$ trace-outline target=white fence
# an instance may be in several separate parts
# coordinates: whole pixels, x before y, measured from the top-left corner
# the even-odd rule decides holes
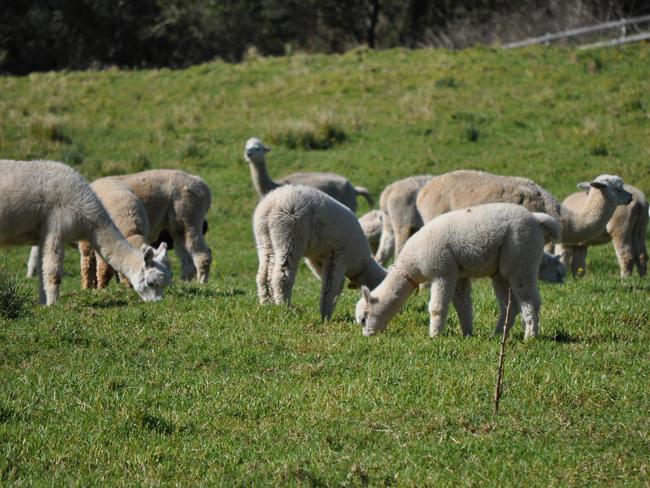
[[[650,32],[641,33],[629,36],[627,34],[627,26],[650,22],[650,15],[607,22],[592,26],[570,29],[565,31],[554,33],[548,33],[542,36],[527,39],[510,43],[504,44],[502,48],[514,48],[527,46],[537,44],[547,44],[554,41],[617,28],[620,29],[620,37],[582,46],[581,49],[604,46],[617,45],[632,42],[637,42],[646,39],[650,39]]]

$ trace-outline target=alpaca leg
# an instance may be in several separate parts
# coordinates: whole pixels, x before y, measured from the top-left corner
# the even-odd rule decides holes
[[[572,275],[575,277],[581,277],[585,275],[587,270],[587,246],[582,245],[580,246],[576,246],[572,249],[571,258],[571,265]]]
[[[429,333],[430,337],[434,337],[438,335],[443,331],[447,316],[449,303],[455,291],[456,281],[456,277],[452,278],[435,278],[431,283],[431,292],[429,304],[430,324]]]
[[[31,246],[30,253],[28,262],[27,275],[25,275],[29,278],[34,278],[39,276],[41,268],[41,263],[40,248],[37,246]]]
[[[375,256],[376,261],[380,264],[385,265],[394,253],[395,245],[395,237],[392,224],[387,213],[384,213],[382,224],[382,231],[379,246]]]
[[[83,289],[97,288],[96,262],[95,253],[88,241],[81,241],[78,245],[80,253],[80,269],[82,285]]]
[[[460,324],[461,330],[464,336],[471,336],[473,332],[473,326],[471,290],[471,280],[468,278],[464,278],[458,280],[454,297],[453,298],[453,303],[457,313]]]
[[[184,243],[181,237],[174,235],[174,250],[176,254],[181,262],[181,280],[186,281],[191,281],[195,277],[197,272],[195,267],[191,256],[185,247]]]
[[[106,261],[100,256],[96,254],[97,268],[97,288],[102,289],[106,288],[109,284],[113,276],[114,271]]]
[[[185,247],[190,254],[194,269],[196,270],[196,275],[198,283],[207,283],[209,275],[212,260],[211,251],[205,240],[201,230],[202,220],[200,225],[191,229],[186,229],[185,236]]]
[[[648,253],[645,240],[645,233],[647,225],[647,216],[641,222],[637,221],[634,226],[632,233],[633,255],[635,264],[640,277],[645,276],[647,271],[648,257]]]
[[[556,244],[553,248],[554,254],[560,256],[560,261],[565,267],[565,269],[572,269],[572,246],[565,246],[561,244]],[[574,278],[576,273],[573,273]]]
[[[332,256],[326,260],[322,268],[322,281],[320,299],[320,313],[322,322],[331,320],[337,299],[342,290],[345,278],[344,269],[337,261],[336,256]]]
[[[256,235],[259,264],[256,279],[259,302],[263,304],[273,303],[272,294],[270,286],[271,272],[273,268],[273,262],[274,260],[272,247],[267,235],[256,234]]]
[[[508,319],[507,326],[508,330],[510,330],[516,318],[520,307],[514,294],[509,292],[510,287],[508,283],[503,277],[497,275],[492,278],[493,287],[499,307],[499,317],[496,325],[494,334],[500,336],[503,332],[503,328],[506,323],[506,314]],[[508,309],[508,300],[510,300],[510,305]]]
[[[59,288],[63,272],[64,247],[57,237],[48,237],[41,246],[42,261],[41,284],[40,296],[41,304],[50,305],[54,304],[59,297]]]
[[[404,245],[409,238],[412,234],[412,230],[410,225],[401,225],[403,226],[398,226],[394,229],[395,235],[394,256],[395,261],[400,253]]]
[[[525,330],[523,338],[528,339],[536,337],[539,331],[539,313],[541,305],[541,298],[538,291],[536,281],[533,280],[526,284],[529,286],[518,286],[512,288],[512,293],[516,298],[520,305],[520,310],[522,315],[522,319]]]
[[[271,287],[273,295],[273,299],[274,303],[279,304],[290,305],[291,301],[291,295],[298,269],[299,263],[301,256],[296,254],[291,253],[284,251],[275,253],[273,267],[271,278]]]
[[[623,278],[631,276],[633,269],[634,262],[632,245],[628,236],[613,236],[612,241],[618,260],[620,271],[620,276]]]

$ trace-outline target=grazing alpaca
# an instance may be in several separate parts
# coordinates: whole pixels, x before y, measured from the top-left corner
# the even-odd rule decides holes
[[[205,216],[211,205],[211,191],[200,177],[176,170],[158,169],[133,174],[108,177],[123,182],[143,203],[148,216],[150,229],[147,239],[154,242],[163,230],[167,230],[173,240],[175,252],[181,261],[182,274],[181,278],[188,281],[196,277],[199,283],[207,283],[212,259],[210,250],[204,238]]]
[[[157,250],[147,246],[142,250],[135,249],[124,237],[117,228],[101,203],[82,176],[64,164],[48,161],[22,161],[0,160],[0,172],[3,176],[0,180],[0,245],[5,246],[38,244],[42,252],[39,295],[40,303],[48,305],[55,303],[59,295],[59,286],[63,272],[64,244],[87,239],[101,256],[114,268],[125,275],[144,301],[161,300],[164,286],[170,284],[171,272],[162,262],[165,255],[165,248]]]
[[[439,335],[445,326],[449,302],[452,301],[457,311],[463,335],[471,335],[473,330],[472,319],[471,278],[491,277],[500,308],[500,315],[496,329],[498,333],[505,324],[508,290],[512,289],[512,303],[521,310],[527,338],[535,337],[538,332],[539,312],[541,301],[537,287],[537,278],[546,238],[557,239],[560,228],[556,220],[544,213],[531,213],[519,205],[498,203],[482,205],[446,213],[429,222],[407,241],[395,264],[380,285],[374,291],[362,286],[362,297],[356,305],[355,320],[363,326],[363,335],[371,335],[386,328],[389,321],[400,309],[414,289],[424,282],[431,283],[431,296],[429,305],[431,337]],[[513,322],[517,313],[509,313],[508,326]]]
[[[380,210],[373,210],[368,212],[358,219],[364,233],[369,243],[372,254],[376,253],[380,243],[382,233],[383,219],[383,212]]]
[[[319,173],[315,172],[305,173],[295,173],[284,177],[275,182],[269,175],[266,167],[265,154],[271,150],[257,138],[251,138],[246,141],[244,157],[249,164],[252,180],[256,190],[261,197],[272,190],[285,184],[298,185],[304,185],[316,188],[322,191],[349,208],[352,212],[356,212],[357,207],[356,196],[360,195],[364,196],[370,205],[373,205],[373,200],[367,189],[363,187],[355,187],[343,176],[333,173]]]
[[[396,260],[406,240],[423,226],[423,221],[416,207],[416,200],[419,192],[432,177],[431,175],[420,175],[405,178],[392,183],[383,190],[380,196],[380,208],[384,215],[383,226],[380,243],[375,257],[380,264],[385,265],[392,256]]]
[[[593,238],[583,243],[576,245],[566,245],[558,244],[555,249],[556,253],[561,256],[565,265],[571,268],[573,276],[582,276],[586,271],[586,256],[588,247],[612,242],[619,264],[621,278],[630,277],[635,265],[640,276],[644,277],[647,271],[648,253],[645,241],[646,229],[648,225],[648,204],[645,194],[640,190],[630,185],[625,185],[625,189],[633,195],[633,199],[630,204],[618,207],[607,224],[605,231]],[[567,197],[563,202],[564,206],[577,212],[586,202],[588,195],[584,192],[578,192]]]
[[[326,194],[314,188],[300,185],[285,185],[271,192],[262,199],[255,210],[253,222],[259,260],[257,283],[260,303],[290,304],[292,290],[300,261],[304,256],[312,269],[322,280],[320,303],[321,320],[329,320],[333,313],[336,300],[341,292],[346,275],[353,283],[375,287],[383,278],[387,272],[372,259],[369,246],[358,220],[350,210]]]
[[[90,186],[108,212],[114,223],[133,247],[140,248],[147,244],[147,237],[149,233],[149,221],[143,204],[123,182],[110,178],[100,178],[91,183]],[[79,248],[81,256],[80,269],[82,284],[82,288],[97,288],[102,289],[107,287],[115,271],[92,249],[89,241],[79,241]],[[130,286],[127,278],[120,275],[120,280]],[[163,244],[163,250],[168,245]]]
[[[417,208],[425,222],[452,210],[487,203],[501,202],[521,205],[530,211],[547,213],[556,219],[562,227],[558,242],[573,244],[584,242],[596,236],[605,230],[606,225],[618,205],[627,205],[632,199],[632,195],[624,189],[621,177],[610,175],[601,175],[589,183],[580,183],[579,187],[585,189],[592,187],[597,191],[591,191],[583,207],[578,211],[574,211],[564,206],[549,193],[531,180],[519,177],[501,176],[485,172],[472,170],[459,170],[433,177],[419,193],[417,199]]]

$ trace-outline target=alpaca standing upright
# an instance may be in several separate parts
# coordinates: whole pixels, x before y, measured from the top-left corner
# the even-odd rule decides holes
[[[314,172],[290,174],[276,181],[269,176],[266,166],[265,154],[272,150],[264,145],[259,138],[251,138],[246,141],[244,157],[249,164],[252,180],[258,195],[263,196],[277,187],[288,184],[295,185],[303,185],[316,188],[327,194],[347,207],[355,214],[357,207],[356,196],[363,195],[371,206],[374,202],[367,189],[359,186],[355,187],[343,176],[333,173],[324,173]]]
[[[617,207],[603,232],[595,237],[580,244],[559,244],[555,247],[555,251],[561,258],[564,264],[572,270],[573,276],[582,276],[586,271],[587,247],[612,242],[619,264],[621,278],[630,277],[635,266],[640,277],[644,277],[647,271],[648,255],[645,239],[646,231],[648,224],[648,212],[649,206],[645,194],[637,188],[626,184],[624,188],[634,196],[630,204]],[[585,191],[571,194],[563,201],[563,205],[568,208],[577,211],[585,205],[588,195]]]
[[[3,176],[0,180],[0,246],[29,245],[39,245],[42,254],[39,292],[40,302],[47,305],[55,303],[59,295],[59,287],[63,272],[64,245],[86,239],[95,250],[115,269],[126,276],[144,301],[161,300],[164,286],[171,282],[171,273],[163,262],[166,249],[165,245],[157,250],[147,246],[142,250],[135,249],[124,237],[117,228],[101,203],[82,176],[66,165],[50,161],[22,161],[0,160],[0,172]]]

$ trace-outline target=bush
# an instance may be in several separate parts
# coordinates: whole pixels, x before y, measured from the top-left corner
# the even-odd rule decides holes
[[[321,150],[325,150],[345,141],[348,137],[344,129],[337,123],[328,118],[324,118],[316,122],[309,122],[301,121],[288,124],[271,133],[269,138],[272,143],[277,144],[281,144],[291,149]]]
[[[28,297],[28,292],[25,286],[18,277],[9,273],[4,264],[0,265],[0,316],[6,319],[14,319],[23,315],[27,311]]]

